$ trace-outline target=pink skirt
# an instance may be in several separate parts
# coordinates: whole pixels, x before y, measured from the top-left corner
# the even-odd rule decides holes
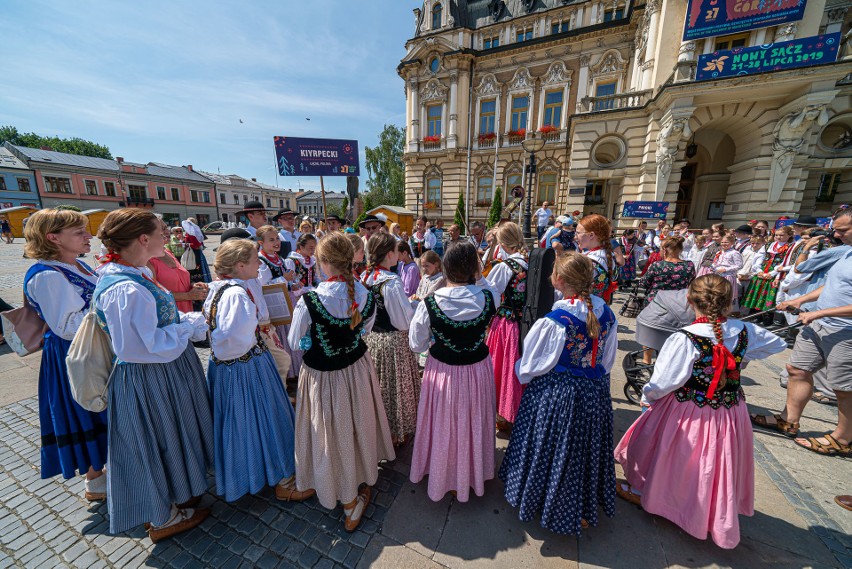
[[[752,429],[744,400],[730,408],[699,407],[691,402],[678,402],[674,394],[669,394],[654,404],[634,422],[615,449],[615,458],[623,467],[628,483],[642,494],[642,506],[648,512],[668,519],[696,538],[705,540],[708,534],[719,547],[732,550],[740,541],[739,515],[751,516],[754,512],[754,466]]]
[[[520,384],[515,372],[515,363],[520,359],[519,346],[519,324],[500,316],[495,316],[492,321],[486,342],[492,359],[497,397],[497,413],[509,422],[514,423],[517,415],[524,387]]]
[[[426,363],[417,415],[417,425],[409,480],[417,484],[428,474],[428,496],[434,501],[440,501],[450,490],[456,490],[459,503],[468,501],[471,487],[477,496],[483,496],[485,481],[495,478],[495,391],[491,358],[474,364],[462,366],[447,365],[429,356]]]

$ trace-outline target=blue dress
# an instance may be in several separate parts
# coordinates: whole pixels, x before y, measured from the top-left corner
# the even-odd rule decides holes
[[[90,467],[97,471],[102,470],[107,462],[107,413],[93,413],[82,408],[72,397],[65,361],[71,343],[49,330],[45,335],[40,371],[38,391],[41,438],[41,477],[45,479],[61,474],[67,479],[87,472]],[[95,285],[74,272],[59,266],[36,263],[29,268],[24,278],[24,290],[28,301],[44,320],[39,304],[26,292],[30,280],[37,274],[47,271],[59,271],[73,285],[81,289],[85,309],[89,308]],[[78,261],[88,272],[92,272],[88,266]]]
[[[256,343],[248,352],[239,358],[223,361],[211,354],[207,376],[213,407],[216,482],[218,494],[223,495],[227,502],[235,501],[247,493],[254,494],[267,485],[274,486],[283,478],[295,474],[295,436],[294,427],[295,415],[274,361],[263,339],[256,331]],[[218,290],[211,306],[208,321],[212,331],[216,326],[216,309],[222,292],[233,285],[225,285]]]
[[[615,475],[613,457],[613,416],[611,404],[609,374],[599,362],[592,366],[592,341],[588,336],[585,321],[560,308],[545,316],[566,328],[566,344],[555,368],[546,374],[535,378],[526,386],[506,454],[498,474],[505,483],[505,498],[514,507],[518,507],[520,520],[529,521],[540,512],[542,526],[556,533],[580,535],[582,518],[593,526],[597,525],[599,504],[608,517],[614,514],[615,490]],[[608,335],[616,333],[616,320],[610,309],[606,306],[600,319],[601,329],[599,345],[603,345]]]
[[[177,359],[167,363],[133,363],[117,361],[108,385],[109,448],[108,489],[107,496],[111,533],[120,533],[147,522],[160,526],[169,520],[172,506],[205,493],[208,487],[207,474],[213,459],[213,428],[210,401],[201,363],[191,343],[187,342],[187,347]],[[159,329],[179,322],[179,316],[173,296],[140,276],[132,273],[123,272],[101,276],[95,290],[94,303],[109,288],[121,281],[131,280],[147,289],[156,300]],[[108,333],[104,312],[96,309],[101,324]]]

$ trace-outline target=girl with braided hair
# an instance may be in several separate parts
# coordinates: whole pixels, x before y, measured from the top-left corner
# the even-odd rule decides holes
[[[766,357],[784,350],[787,344],[779,337],[753,324],[725,318],[732,299],[732,284],[721,276],[711,274],[696,278],[688,289],[687,300],[697,313],[694,323],[673,334],[662,347],[651,380],[643,388],[642,407],[649,407],[628,430],[615,450],[615,459],[623,465],[627,482],[618,484],[616,491],[620,496],[654,514],[667,518],[698,539],[706,539],[708,533],[718,546],[728,549],[735,547],[740,540],[738,515],[754,515],[754,466],[752,429],[740,381],[740,372],[745,362]]]
[[[371,333],[364,338],[375,364],[394,443],[400,445],[415,431],[421,383],[415,354],[409,349],[408,330],[414,315],[414,308],[408,299],[401,278],[390,269],[396,269],[399,258],[398,241],[388,233],[378,232],[370,238],[367,246],[369,262],[367,269],[362,276],[362,281],[372,292],[376,301],[376,320]]]
[[[350,532],[356,529],[370,500],[371,486],[378,479],[378,461],[395,459],[391,437],[375,367],[363,338],[373,327],[375,319],[375,301],[373,293],[354,278],[352,267],[354,252],[349,240],[343,233],[333,232],[320,240],[316,253],[320,268],[329,278],[301,297],[295,309],[288,338],[291,349],[303,349],[303,364],[299,375],[296,411],[296,480],[299,492],[314,488],[320,504],[331,510],[341,501],[345,517],[345,529]]]
[[[606,300],[607,304],[611,303],[612,296],[617,287],[616,283],[618,272],[618,267],[613,255],[611,239],[612,226],[609,220],[599,214],[591,214],[583,217],[579,222],[575,234],[575,239],[583,254],[593,261],[594,275],[592,293]]]
[[[599,505],[607,516],[614,515],[615,477],[613,461],[613,418],[610,393],[610,375],[617,353],[617,320],[608,305],[599,297],[592,294],[594,269],[590,260],[579,253],[567,252],[557,258],[551,278],[554,287],[563,294],[549,314],[535,323],[525,338],[523,356],[518,364],[518,378],[526,386],[506,454],[498,474],[505,483],[505,497],[512,506],[518,507],[521,521],[529,521],[540,512],[542,526],[557,533],[578,535],[583,527],[597,526]]]

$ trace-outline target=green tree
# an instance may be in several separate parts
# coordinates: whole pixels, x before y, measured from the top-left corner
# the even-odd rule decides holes
[[[33,148],[48,147],[58,152],[102,158],[113,159],[109,147],[76,137],[68,139],[55,136],[42,136],[35,133],[19,133],[15,126],[1,126],[0,131],[0,145],[7,141],[14,145]]]
[[[348,211],[348,197],[344,197],[337,211],[332,211],[332,213],[336,213],[341,219],[346,219]]]
[[[69,204],[61,204],[56,206],[52,209],[59,210],[68,210],[77,212],[81,212],[83,210],[77,206]]]
[[[460,193],[456,208],[454,215],[454,223],[458,225],[462,230],[462,232],[466,233],[465,214],[465,207],[464,194]]]
[[[405,201],[405,191],[404,184],[405,170],[403,159],[405,136],[405,129],[394,125],[385,125],[379,137],[379,145],[373,148],[365,147],[366,161],[366,166],[369,178],[366,183],[368,191],[364,194],[365,208],[368,210],[379,205],[386,205],[403,206]]]
[[[498,186],[495,191],[488,215],[487,222],[487,227],[490,228],[496,225],[500,220],[503,207],[502,206],[502,190],[500,186]]]

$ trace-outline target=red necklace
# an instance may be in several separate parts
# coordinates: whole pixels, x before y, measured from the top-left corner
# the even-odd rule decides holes
[[[696,317],[692,324],[698,324],[702,323],[707,324],[711,324],[714,322],[705,316],[700,317]],[[727,317],[720,317],[716,320],[720,323],[723,323],[727,321]]]
[[[268,253],[265,251],[261,250],[260,253],[262,256],[277,266],[283,265],[283,261],[277,253]]]

